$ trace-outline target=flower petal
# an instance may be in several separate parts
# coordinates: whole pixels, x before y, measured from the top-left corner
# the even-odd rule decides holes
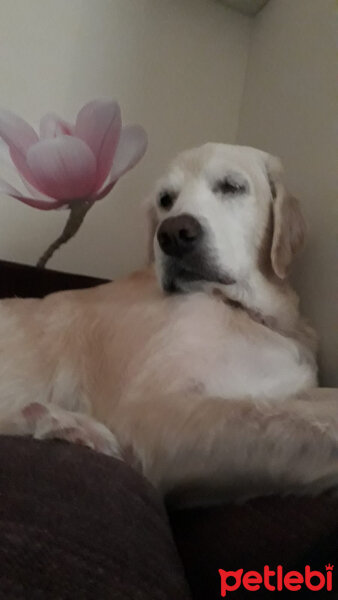
[[[7,172],[10,177],[13,175],[18,175],[18,171],[11,160],[8,146],[0,140],[0,166]],[[21,174],[20,176],[22,181],[24,185],[28,190],[31,197],[36,199],[49,201],[53,201],[53,199],[44,194],[43,194],[30,184],[28,182]]]
[[[29,148],[38,141],[38,137],[35,131],[28,123],[18,116],[8,111],[2,110],[0,113],[0,137],[5,141],[9,148],[11,158],[15,166],[18,170],[32,185],[36,184],[26,164],[26,154]]]
[[[52,139],[42,140],[30,148],[27,154],[27,164],[38,184],[38,189],[52,198],[71,201],[80,198],[89,198],[94,187],[95,182],[96,166],[95,158],[91,150],[82,140],[69,136],[59,136]]]
[[[12,160],[11,160],[9,152],[9,148],[8,145],[0,138],[0,165],[5,167],[7,169],[15,170],[13,164]]]
[[[61,135],[74,135],[74,126],[60,118],[56,114],[52,113],[48,113],[41,118],[40,123],[40,139],[52,138]]]
[[[6,110],[0,110],[0,136],[8,145],[10,149],[14,148],[20,153],[25,154],[30,146],[38,141],[38,136],[34,130],[25,120],[11,112]]]
[[[113,166],[108,179],[107,185],[94,196],[94,200],[99,200],[106,196],[111,190],[119,178],[127,171],[134,167],[144,155],[147,147],[147,136],[143,128],[138,125],[131,125],[123,128],[121,134],[117,150],[113,162]]]
[[[147,148],[147,144],[148,142],[146,133],[142,127],[138,125],[131,125],[123,128],[121,134],[117,150],[115,155],[112,169],[110,173],[110,179],[115,181],[123,175],[127,171],[134,167],[144,155]]]
[[[39,186],[27,164],[27,160],[25,155],[15,148],[10,148],[10,156],[15,166],[21,177],[22,177],[34,187],[38,188]]]
[[[54,202],[55,200],[49,196],[43,193],[27,182],[24,178],[25,177],[21,177],[21,179],[24,185],[31,195],[33,197],[39,200],[41,200],[49,202]]]
[[[95,100],[85,105],[80,111],[77,117],[75,128],[75,135],[83,140],[90,147],[96,158],[97,169],[95,189],[97,190],[102,186],[108,175],[112,165],[113,159],[119,139],[121,130],[121,116],[119,104],[113,101]]]
[[[54,200],[52,201],[39,200],[34,198],[27,197],[23,195],[15,188],[0,178],[0,192],[12,197],[30,206],[42,210],[47,210],[56,209],[60,207],[60,202]]]

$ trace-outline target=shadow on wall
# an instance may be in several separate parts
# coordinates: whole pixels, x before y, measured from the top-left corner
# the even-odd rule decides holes
[[[240,118],[239,142],[259,146],[281,157],[284,163],[286,180],[291,192],[300,199],[310,227],[309,242],[297,265],[294,275],[294,280],[301,297],[303,308],[320,335],[321,380],[323,384],[338,386],[338,182],[337,156],[338,140],[335,124],[337,119],[337,89],[338,73],[336,55],[336,42],[338,34],[336,5],[330,0],[309,0],[305,3],[292,0],[271,0],[260,14],[255,18],[246,81]]]

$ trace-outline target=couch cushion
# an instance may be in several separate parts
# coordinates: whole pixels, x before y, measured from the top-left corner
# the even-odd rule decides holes
[[[83,599],[108,600],[187,600],[189,596],[181,564],[175,548],[164,508],[155,490],[138,474],[122,462],[96,453],[86,448],[57,441],[36,441],[25,438],[0,437],[0,597],[12,600],[79,600]]]
[[[325,565],[329,563],[336,565],[334,571],[338,568],[338,503],[337,498],[326,496],[315,498],[275,497],[258,498],[243,505],[235,505],[177,511],[171,514],[171,522],[176,542],[185,567],[188,580],[190,584],[194,600],[220,600],[220,578],[218,570],[223,569],[227,571],[241,569],[245,571],[255,570],[262,574],[264,566],[268,565],[273,569],[280,565],[287,571],[296,570],[304,573],[305,564],[326,574]],[[252,596],[252,592],[242,588],[228,594],[229,599],[238,600]],[[262,588],[257,593],[257,598],[262,599],[274,597],[273,593]],[[297,592],[295,598],[308,598],[309,594],[314,594],[305,589]],[[338,598],[338,584],[337,573],[333,572],[333,577],[335,597]],[[290,596],[290,591],[277,592],[278,599]],[[318,598],[326,597],[325,591],[317,593]]]

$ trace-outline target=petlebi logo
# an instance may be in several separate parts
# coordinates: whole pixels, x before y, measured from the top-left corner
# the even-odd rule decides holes
[[[241,587],[249,591],[258,591],[262,589],[273,592],[286,590],[293,591],[298,591],[306,588],[311,591],[333,591],[332,574],[334,565],[328,563],[325,567],[325,572],[314,570],[308,565],[305,566],[304,572],[296,571],[285,571],[281,565],[277,566],[276,570],[272,570],[268,565],[264,566],[263,573],[256,571],[246,571],[239,569],[235,571],[226,571],[219,568],[219,572],[221,579],[221,597],[230,596],[230,593],[236,591]]]

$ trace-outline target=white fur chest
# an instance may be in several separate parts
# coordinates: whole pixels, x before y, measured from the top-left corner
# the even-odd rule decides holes
[[[218,396],[226,398],[261,397],[275,398],[296,393],[316,384],[316,377],[314,367],[306,361],[296,341],[278,334],[255,322],[243,311],[226,306],[220,301],[201,293],[173,298],[169,319],[151,336],[131,363],[128,370],[128,396],[147,392],[172,393],[180,391],[199,390],[208,396]]]

